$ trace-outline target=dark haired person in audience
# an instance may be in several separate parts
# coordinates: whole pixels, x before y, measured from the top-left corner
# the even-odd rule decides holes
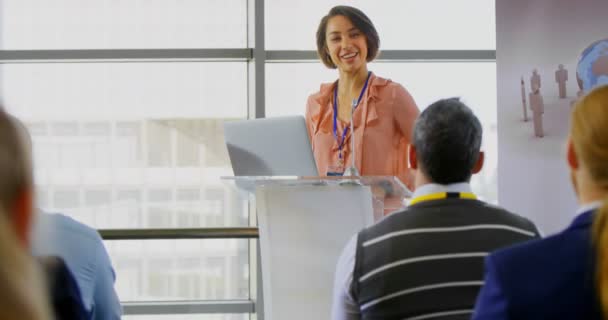
[[[31,226],[34,219],[33,200],[33,192],[34,186],[31,153],[26,144],[26,138],[13,118],[4,112],[0,106],[0,205],[7,215],[19,242],[28,249],[31,243]],[[46,257],[39,260],[44,270],[47,287],[49,291],[48,296],[56,319],[89,319],[89,315],[84,308],[78,287],[70,271],[61,259],[53,257]],[[9,263],[5,261],[1,263]]]
[[[509,319],[599,319],[608,319],[608,85],[593,90],[576,104],[572,112],[570,134],[567,144],[566,158],[572,182],[580,207],[572,224],[564,231],[544,239],[507,248],[494,253],[486,259],[486,276],[485,285],[478,296],[474,319],[502,320]]]
[[[415,191],[407,209],[391,214],[376,224],[361,231],[348,243],[339,259],[335,277],[332,319],[467,319],[471,316],[476,297],[483,282],[483,260],[488,253],[499,248],[538,237],[537,228],[526,219],[477,199],[471,191],[469,183],[471,176],[481,170],[485,156],[480,150],[482,138],[482,128],[480,122],[469,108],[456,98],[437,101],[423,111],[415,124],[413,143],[409,150],[409,163],[415,174]]]
[[[325,66],[338,71],[338,80],[331,83],[322,84],[319,91],[308,97],[306,109],[306,121],[314,156],[320,175],[342,175],[346,168],[350,166],[353,152],[350,147],[353,133],[356,145],[354,164],[361,175],[373,175],[396,176],[410,188],[413,188],[413,176],[407,165],[407,146],[411,141],[412,128],[419,111],[409,92],[400,84],[378,76],[368,70],[367,64],[375,59],[379,51],[380,41],[379,36],[370,18],[357,8],[346,6],[334,6],[321,20],[316,33],[317,51],[319,57]],[[351,117],[353,100],[356,105]],[[354,127],[354,132],[350,132],[351,121]]]
[[[121,318],[122,310],[118,297],[114,289],[115,275],[109,256],[97,231],[69,217],[58,213],[54,214],[38,211],[37,222],[34,226],[32,238],[32,253],[36,256],[57,256],[64,260],[75,279],[78,285],[85,308],[94,320],[113,320]],[[32,150],[32,141],[28,131],[24,124],[14,117],[13,119],[25,140],[27,149]]]

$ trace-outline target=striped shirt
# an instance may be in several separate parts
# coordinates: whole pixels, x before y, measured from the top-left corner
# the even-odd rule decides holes
[[[339,260],[334,287],[333,319],[468,319],[471,315],[476,296],[483,282],[483,262],[488,253],[498,248],[537,237],[539,233],[530,221],[501,209],[476,200],[457,198],[425,201],[412,205],[404,211],[390,215],[379,223],[362,231],[348,244]],[[468,183],[450,186],[428,185],[417,191],[414,196],[427,195],[444,187],[445,191],[469,192]]]

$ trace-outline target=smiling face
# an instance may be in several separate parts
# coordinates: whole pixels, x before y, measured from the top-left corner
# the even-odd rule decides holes
[[[367,41],[365,34],[354,26],[352,22],[347,17],[338,15],[329,19],[327,23],[326,34],[326,49],[333,63],[342,71],[350,73],[355,72],[366,65],[368,52]]]

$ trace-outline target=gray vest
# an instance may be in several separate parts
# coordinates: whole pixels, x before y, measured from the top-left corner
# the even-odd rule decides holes
[[[423,319],[470,319],[477,294],[483,283],[483,266],[485,256],[496,249],[538,237],[538,231],[529,220],[478,200],[450,198],[417,203],[403,211],[391,214],[380,222],[358,233],[355,265],[353,275],[352,292],[360,307],[362,319],[404,319],[421,316],[430,316]]]

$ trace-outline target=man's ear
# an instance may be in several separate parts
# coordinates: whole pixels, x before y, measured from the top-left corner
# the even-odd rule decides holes
[[[482,151],[480,151],[478,157],[478,158],[473,168],[472,173],[475,174],[479,173],[482,169],[484,164],[485,158],[485,153]]]
[[[19,240],[25,247],[29,247],[30,241],[29,242],[31,226],[33,221],[33,191],[30,189],[24,189],[19,195],[14,203],[12,214],[12,218],[14,226],[14,229]]]
[[[412,144],[411,143],[408,147],[408,163],[410,168],[413,169],[417,170],[418,168],[417,158],[417,154],[415,146]]]
[[[567,149],[566,153],[567,163],[571,170],[573,171],[578,169],[580,165],[578,159],[572,140],[568,137],[567,145]]]

